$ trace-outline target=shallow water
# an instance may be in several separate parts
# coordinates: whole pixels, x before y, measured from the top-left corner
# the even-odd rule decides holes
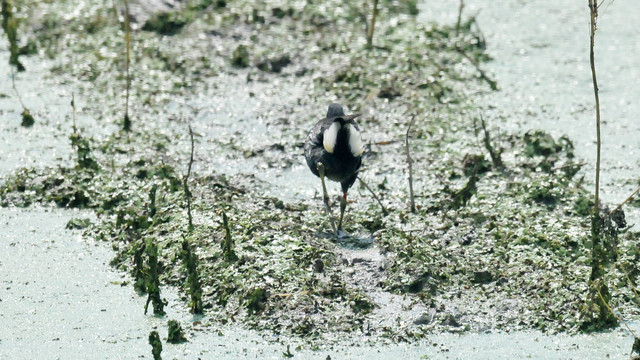
[[[0,244],[0,273],[4,273],[0,298],[0,359],[53,358],[150,358],[147,336],[151,330],[158,329],[164,342],[167,319],[178,319],[187,329],[188,344],[178,345],[163,344],[165,358],[242,358],[281,359],[288,343],[296,359],[381,359],[401,358],[460,359],[533,358],[556,359],[627,359],[633,338],[623,330],[593,335],[545,335],[539,332],[472,334],[440,334],[415,345],[361,345],[361,339],[315,351],[295,349],[299,342],[243,330],[209,325],[207,318],[201,319],[202,325],[192,325],[193,320],[174,291],[163,289],[163,296],[169,299],[168,316],[163,319],[143,314],[145,298],[137,295],[130,285],[120,286],[128,277],[108,265],[114,253],[106,244],[96,243],[64,228],[69,218],[88,215],[76,212],[36,208],[32,209],[0,209],[0,221],[3,229]],[[542,1],[509,1],[498,4],[466,0],[466,13],[476,13],[495,60],[485,65],[503,90],[479,96],[478,100],[491,124],[509,129],[545,128],[557,136],[568,134],[576,145],[577,155],[592,164],[594,156],[593,106],[588,65],[587,5]],[[606,51],[598,52],[604,135],[603,197],[614,203],[623,199],[635,186],[634,172],[640,158],[637,141],[640,125],[634,118],[640,109],[632,101],[640,95],[640,71],[634,61],[640,57],[640,31],[634,26],[632,0],[616,0],[602,15],[597,41]],[[69,97],[72,90],[62,85],[52,89],[30,88],[28,82],[37,83],[43,72],[36,67],[19,76],[18,87],[40,124],[29,131],[19,126],[20,107],[13,95],[8,77],[6,45],[3,38],[0,47],[0,92],[11,96],[0,101],[0,179],[18,166],[51,164],[69,160],[70,150],[67,137],[70,127]],[[317,181],[300,162],[282,171],[270,169],[257,173],[260,179],[271,183],[274,192],[282,191],[279,184],[292,172],[298,180],[292,197],[307,196]],[[429,2],[423,8],[424,21],[456,22],[457,2]],[[243,89],[245,106],[220,102],[217,111],[241,117],[260,117],[252,113],[252,104],[268,100],[268,94],[252,97]],[[237,129],[220,119],[217,133],[204,138],[202,150],[206,150],[206,141],[221,133],[230,134]],[[251,161],[242,161],[246,168],[221,169],[223,173],[255,170],[256,164]],[[593,166],[587,165],[583,171],[588,181],[592,178]],[[228,159],[221,158],[211,165],[224,167]],[[634,183],[620,186],[620,182],[633,178]]]

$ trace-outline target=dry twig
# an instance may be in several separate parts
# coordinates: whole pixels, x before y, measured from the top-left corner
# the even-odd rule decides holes
[[[412,213],[415,213],[416,211],[413,188],[412,165],[412,159],[410,154],[409,141],[409,135],[410,131],[415,119],[415,114],[411,120],[407,129],[406,134],[405,141],[407,158],[408,166],[408,173],[409,171],[408,178],[409,185],[410,205]]]

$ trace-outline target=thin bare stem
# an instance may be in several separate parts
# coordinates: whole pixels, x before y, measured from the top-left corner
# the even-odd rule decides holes
[[[597,286],[594,286],[594,287],[603,303],[608,310],[617,320],[625,325],[627,329],[634,337],[634,338],[638,338],[637,337],[635,333],[629,326],[626,322],[625,322],[613,311],[609,305],[605,300],[600,290]]]
[[[464,0],[460,0],[459,7],[458,15],[457,19],[456,28],[456,36],[458,36],[461,22],[461,17],[463,12],[464,6]]]
[[[626,269],[622,263],[618,263],[619,266],[620,264],[620,268],[623,272],[624,273],[627,280],[638,301],[640,301],[640,296],[638,293],[636,288],[630,278]]]
[[[484,71],[480,66],[477,61],[476,61],[465,52],[457,43],[455,47],[458,52],[474,66],[478,72],[482,80],[483,79],[489,85],[492,90],[497,90],[498,86],[496,81],[488,77]]]
[[[195,149],[194,142],[194,137],[192,129],[190,125],[188,127],[189,131],[191,148],[190,157],[190,161],[188,167],[187,178],[190,176],[193,162],[194,162],[194,147]]]
[[[494,149],[491,143],[491,138],[488,130],[487,130],[485,121],[481,113],[480,116],[481,124],[484,134],[484,138],[483,140],[485,147],[489,153],[493,163],[496,168],[500,169],[504,169],[504,165],[501,158],[501,153]]]
[[[374,0],[374,3],[372,15],[371,25],[369,28],[369,30],[367,38],[367,46],[368,48],[372,48],[372,43],[375,26],[376,18],[378,11],[377,6],[378,8],[378,0]]]
[[[126,75],[126,88],[124,126],[123,127],[125,131],[129,131],[131,126],[131,122],[128,113],[129,105],[130,83],[131,83],[130,78],[130,28],[129,7],[128,0],[124,0],[125,8],[125,32],[126,54],[126,61],[125,65]]]
[[[590,16],[590,62],[596,110],[596,121],[597,143],[596,171],[595,178],[595,201],[594,210],[597,215],[599,207],[599,195],[600,173],[601,151],[601,133],[600,129],[601,119],[600,113],[599,92],[596,73],[594,51],[595,33],[597,29],[598,4],[596,0],[589,0]]]
[[[613,210],[608,213],[611,214],[619,209],[625,204],[633,198],[640,190],[640,186],[630,195],[621,203],[617,206]]]
[[[23,108],[23,110],[26,110],[27,109],[16,86],[15,81],[15,75],[11,66],[10,68],[12,83],[12,87],[17,96],[20,103]]]
[[[73,128],[73,133],[75,134],[77,133],[76,116],[76,112],[75,101],[74,92],[72,92],[72,98],[71,102],[72,110]]]
[[[388,214],[388,212],[384,206],[381,201],[372,189],[362,180],[360,176],[358,176],[358,179],[363,186],[370,192],[376,201],[377,201],[381,208],[383,213],[383,216],[387,216]]]
[[[579,163],[574,163],[566,164],[561,166],[555,167],[550,170],[551,172],[564,169],[566,168],[577,167],[581,167],[587,164],[586,162],[581,162]]]
[[[413,115],[406,132],[405,141],[407,158],[408,166],[408,173],[409,171],[408,178],[409,186],[410,204],[411,212],[416,214],[416,209],[415,204],[413,188],[412,165],[412,159],[410,154],[409,141],[409,137],[410,131],[415,119],[415,115]]]
[[[194,138],[192,129],[189,124],[189,131],[191,147],[190,157],[187,174],[185,176],[183,181],[183,185],[187,202],[187,208],[188,222],[189,232],[193,231],[194,227],[193,226],[193,220],[191,210],[191,201],[192,195],[188,185],[188,181],[191,173],[192,165],[194,161]]]

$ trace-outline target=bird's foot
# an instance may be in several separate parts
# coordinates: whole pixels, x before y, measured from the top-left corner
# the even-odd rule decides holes
[[[346,232],[342,229],[338,229],[335,234],[336,234],[336,239],[339,240],[349,239],[353,237],[353,236]]]

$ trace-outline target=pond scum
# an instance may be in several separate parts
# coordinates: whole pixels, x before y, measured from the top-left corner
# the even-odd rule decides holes
[[[593,304],[585,304],[590,270],[589,216],[594,199],[584,187],[580,161],[574,158],[571,139],[553,138],[542,130],[521,134],[499,133],[500,119],[483,119],[473,95],[498,89],[495,82],[479,70],[488,59],[484,39],[472,17],[454,25],[418,23],[416,1],[380,1],[371,46],[366,45],[371,10],[361,2],[271,0],[266,2],[211,0],[185,1],[179,9],[152,14],[134,12],[129,44],[125,44],[124,3],[91,1],[14,1],[14,15],[20,18],[19,40],[38,50],[29,61],[45,60],[50,71],[45,81],[72,84],[77,91],[75,103],[94,126],[66,131],[74,152],[74,164],[22,169],[3,179],[0,189],[1,205],[25,207],[37,203],[66,208],[92,209],[98,216],[94,223],[76,219],[68,225],[111,245],[116,254],[111,265],[132,274],[131,286],[148,295],[156,314],[163,314],[162,286],[175,286],[182,290],[185,306],[212,319],[208,325],[230,323],[313,339],[335,339],[348,333],[372,339],[413,340],[434,332],[533,329],[553,332],[598,329]],[[252,175],[207,168],[208,156],[223,154],[232,162],[252,161],[283,172],[300,162],[305,133],[335,99],[362,115],[359,120],[367,145],[362,176],[380,196],[390,214],[385,216],[363,188],[348,212],[347,231],[371,239],[385,258],[370,274],[372,288],[352,282],[352,265],[340,255],[347,250],[324,232],[329,229],[319,197],[292,201],[264,195],[264,184]],[[238,83],[266,92],[256,111],[269,125],[269,137],[252,138],[242,132],[209,141],[203,134],[209,130],[190,99],[232,96]],[[603,274],[613,290],[610,307],[626,319],[636,315],[634,287],[639,275],[637,234],[619,224],[616,263]],[[402,296],[413,305],[428,308],[431,315],[416,321],[397,312],[397,321],[383,325],[380,318],[390,316],[369,295],[374,290]],[[407,163],[404,136],[413,115],[410,144],[416,212],[411,212],[407,183]],[[208,148],[211,152],[195,152],[199,171],[190,172],[188,123],[193,124],[197,149]],[[128,131],[123,131],[124,94],[130,80],[127,103]],[[130,45],[130,65],[124,52]],[[29,131],[41,131],[37,122]]]

